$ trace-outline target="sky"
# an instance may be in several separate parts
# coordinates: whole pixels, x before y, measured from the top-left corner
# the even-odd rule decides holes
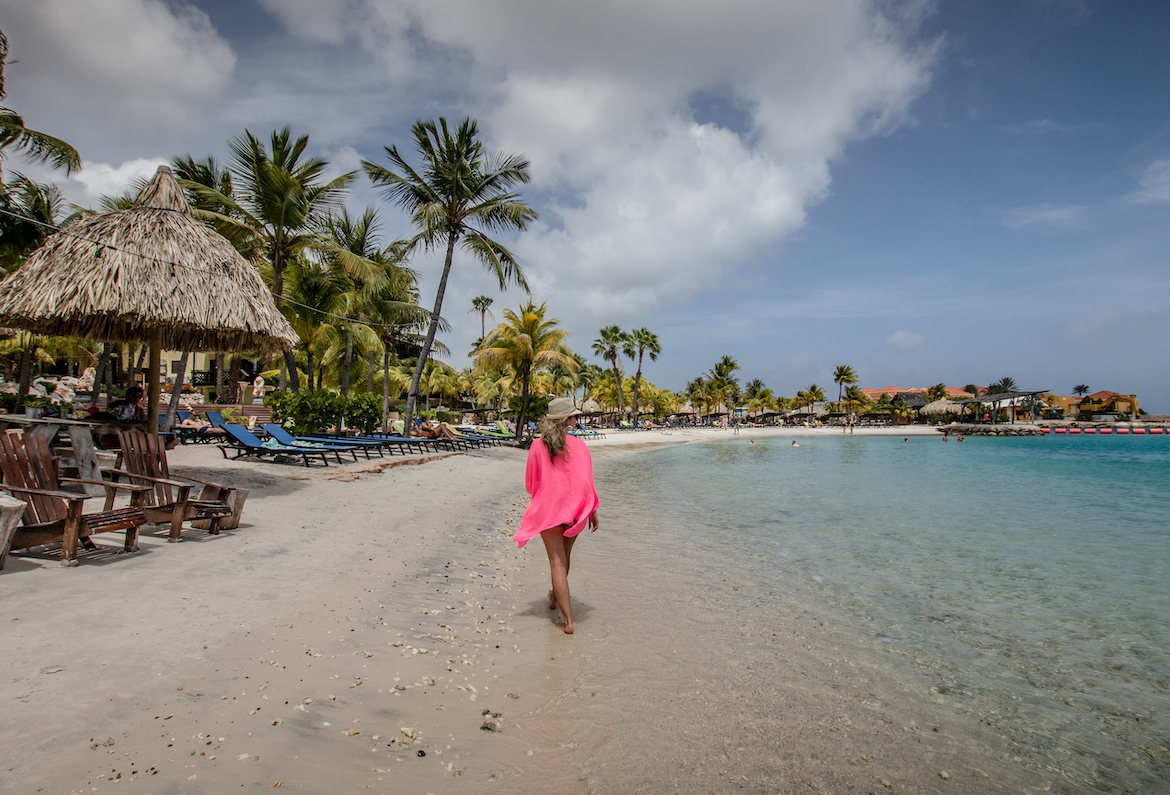
[[[22,114],[28,126],[70,141],[81,153],[85,169],[69,178],[10,156],[4,168],[58,183],[70,201],[88,207],[177,155],[228,159],[228,141],[248,130],[263,138],[287,124],[339,175],[368,159],[386,165],[384,146],[411,152],[410,126],[418,119],[474,117],[489,149],[527,156],[533,179],[522,192],[541,220],[505,241],[519,258],[535,299],[572,334],[568,343],[587,357],[601,326],[645,327],[659,335],[663,354],[643,368],[649,381],[676,391],[727,354],[739,361],[741,381],[759,378],[781,396],[815,383],[831,392],[834,367],[853,365],[864,387],[987,384],[1009,375],[1023,388],[1068,393],[1078,384],[1137,395],[1146,411],[1170,414],[1170,370],[1162,365],[1170,337],[1170,4],[1156,0],[722,0],[576,0],[428,0],[0,0],[0,24],[10,41],[6,105]],[[481,331],[470,299],[490,295],[496,316],[527,298],[515,286],[503,293],[480,264],[457,257],[443,307],[455,367]],[[378,207],[386,242],[410,234],[408,219],[361,175],[348,199],[352,208]],[[423,254],[415,258],[425,305],[432,303],[441,261]]]

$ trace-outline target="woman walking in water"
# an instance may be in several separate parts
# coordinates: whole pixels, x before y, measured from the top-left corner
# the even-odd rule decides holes
[[[527,460],[526,487],[532,499],[514,538],[521,548],[538,534],[542,537],[550,563],[552,588],[549,593],[549,609],[560,606],[564,621],[558,624],[566,634],[573,634],[568,578],[571,552],[577,535],[588,525],[593,532],[598,528],[597,509],[600,501],[594,486],[591,458],[585,442],[567,432],[575,417],[581,413],[569,398],[556,398],[549,403],[548,414],[537,423],[541,438],[533,441]]]

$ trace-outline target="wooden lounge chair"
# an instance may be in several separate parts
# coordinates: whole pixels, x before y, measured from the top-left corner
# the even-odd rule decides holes
[[[218,534],[225,521],[234,514],[230,487],[170,473],[164,445],[160,437],[137,430],[119,430],[118,435],[121,447],[118,463],[121,467],[106,471],[115,482],[121,475],[129,478],[130,482],[149,488],[143,503],[143,509],[148,523],[169,522],[171,526],[168,538],[171,543],[180,541],[182,523],[187,520],[209,520],[209,534]],[[199,499],[190,499],[192,484],[203,485],[203,492]],[[113,494],[107,496],[105,509],[113,508]]]
[[[98,533],[125,531],[124,552],[137,551],[137,530],[147,520],[141,504],[148,489],[138,486],[68,478],[58,479],[55,464],[47,441],[42,435],[29,433],[21,440],[7,434],[0,434],[0,470],[5,481],[1,487],[26,503],[23,526],[15,532],[11,545],[12,550],[58,542],[62,543],[61,566],[76,566],[77,545],[80,540],[88,547],[93,546],[90,536]],[[131,507],[88,514],[83,513],[83,502],[92,495],[60,491],[60,482],[100,485],[109,493],[120,489],[131,494]]]

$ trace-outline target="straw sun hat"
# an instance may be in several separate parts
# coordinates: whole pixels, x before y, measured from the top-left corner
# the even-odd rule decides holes
[[[574,406],[573,401],[569,398],[557,398],[549,402],[546,416],[550,419],[565,419],[569,417],[582,414],[582,412]]]

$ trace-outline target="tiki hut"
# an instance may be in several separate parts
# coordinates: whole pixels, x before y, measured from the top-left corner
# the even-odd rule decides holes
[[[160,357],[162,350],[276,352],[296,343],[296,333],[276,309],[271,294],[256,269],[239,255],[230,242],[194,217],[186,196],[168,168],[162,165],[129,209],[93,214],[53,234],[19,269],[0,284],[0,324],[48,335],[73,336],[108,342],[150,342],[150,361],[148,429],[157,428]]]
[[[957,415],[962,413],[965,409],[963,405],[944,398],[929,403],[920,409],[920,414],[928,416],[951,415]]]
[[[594,415],[603,413],[603,410],[599,403],[591,398],[584,401],[579,409],[586,415]]]

